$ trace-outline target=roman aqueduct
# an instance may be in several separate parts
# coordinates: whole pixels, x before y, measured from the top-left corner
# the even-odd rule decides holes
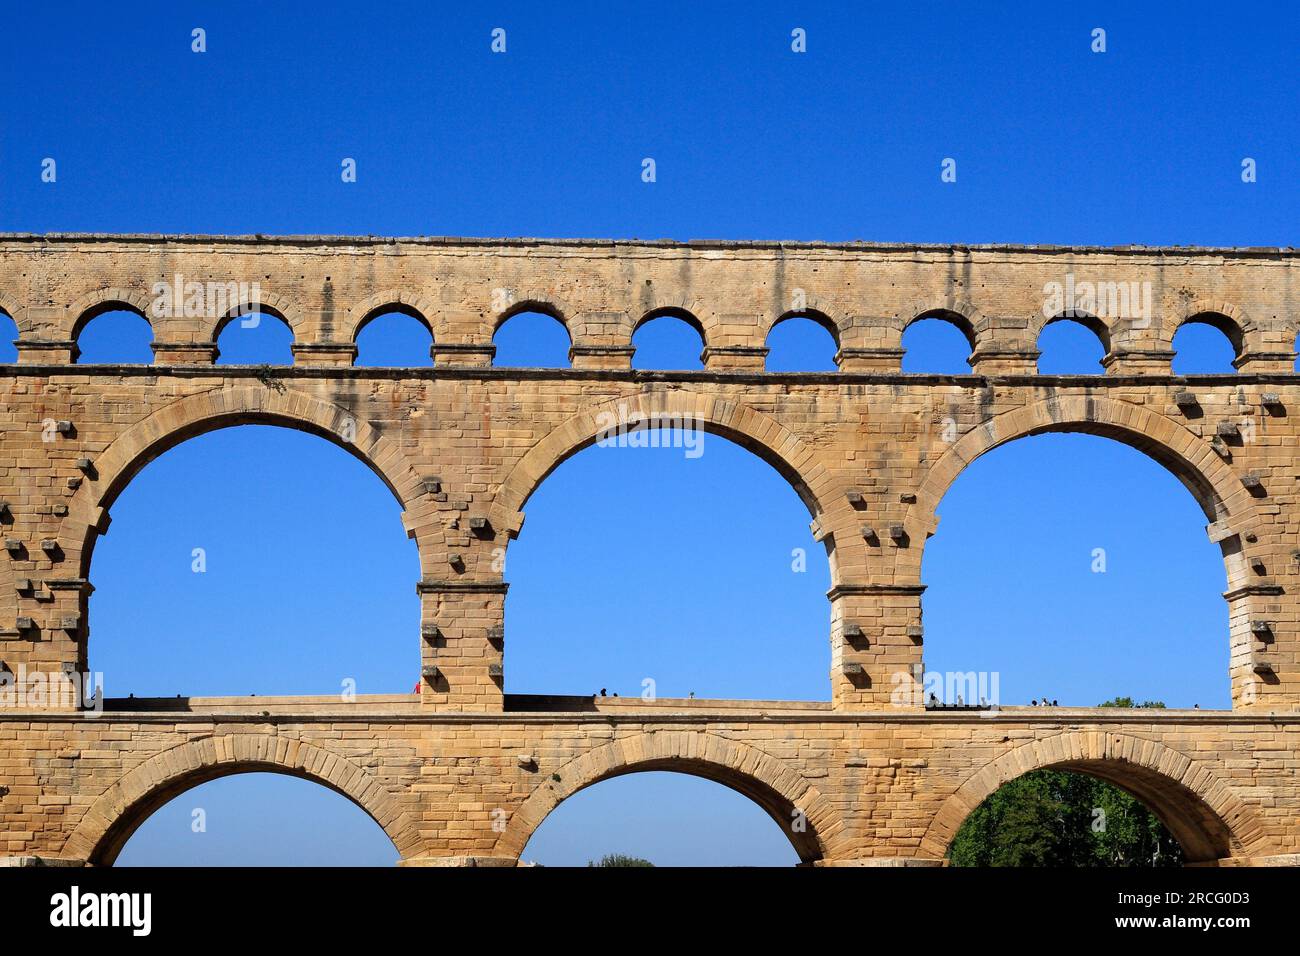
[[[825,865],[938,865],[964,817],[1002,783],[1036,767],[1074,768],[1126,787],[1162,817],[1195,865],[1300,863],[1300,457],[1300,382],[1293,371],[1300,320],[1300,258],[1279,249],[976,247],[856,244],[65,235],[0,235],[0,307],[18,326],[18,363],[1,368],[0,674],[93,670],[92,553],[118,495],[146,463],[191,436],[240,423],[276,423],[336,442],[371,468],[398,499],[421,562],[422,628],[409,636],[424,679],[419,695],[107,701],[97,717],[51,702],[0,708],[0,853],[9,863],[110,864],[138,824],[173,795],[221,775],[264,769],[313,779],[347,796],[372,815],[409,865],[512,865],[547,812],[575,791],[615,775],[662,768],[704,776],[750,796],[784,827],[803,862]],[[620,406],[636,415],[684,415],[762,457],[795,487],[830,558],[828,703],[520,697],[503,692],[504,583],[491,558],[522,532],[529,496],[559,463],[595,441]],[[1233,707],[1229,712],[1069,709],[925,710],[921,695],[897,695],[923,661],[921,557],[946,488],[975,457],[1019,437],[1055,431],[1096,433],[1132,445],[1170,469],[1197,499],[1224,560]],[[1039,376],[1035,343],[1045,323],[1044,289],[1069,281],[1151,290],[1151,312],[1082,309],[1075,317],[1097,333],[1107,351],[1102,375]],[[571,369],[492,368],[495,328],[519,310],[548,312],[569,331]],[[395,310],[415,316],[432,331],[432,368],[353,368],[357,334],[373,316]],[[214,365],[221,328],[253,305],[292,328],[294,365],[273,369]],[[123,308],[144,314],[154,328],[153,365],[77,365],[79,331],[98,314]],[[764,343],[773,324],[797,314],[825,325],[839,345],[835,373],[766,373]],[[641,322],[664,314],[688,320],[705,340],[703,371],[633,371],[631,337]],[[902,331],[932,316],[954,323],[971,342],[970,375],[902,374]],[[1207,322],[1225,331],[1236,350],[1236,375],[1173,376],[1171,337],[1185,322]],[[195,316],[157,308],[157,283],[259,283],[259,298]]]

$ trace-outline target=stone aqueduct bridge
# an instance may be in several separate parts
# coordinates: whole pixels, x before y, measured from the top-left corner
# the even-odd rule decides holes
[[[651,769],[684,770],[749,795],[783,826],[803,861],[830,864],[936,864],[967,813],[1004,781],[1040,766],[1089,772],[1129,789],[1162,817],[1196,864],[1243,865],[1300,861],[1300,503],[1297,499],[1300,382],[1292,371],[1300,311],[1300,269],[1293,251],[412,239],[6,235],[0,238],[0,306],[18,325],[18,363],[1,370],[0,657],[11,672],[95,667],[88,608],[93,548],[119,492],[149,460],[201,432],[251,421],[293,426],[332,440],[369,465],[398,499],[421,560],[422,629],[410,637],[426,678],[419,697],[114,700],[94,719],[56,708],[0,710],[0,854],[12,862],[111,863],[133,829],[165,800],[206,779],[256,769],[308,777],[350,797],[384,827],[408,864],[513,863],[545,815],[571,793],[610,776]],[[635,413],[686,414],[764,458],[794,485],[830,558],[830,703],[518,698],[503,693],[504,587],[492,558],[522,531],[527,498],[561,461],[591,443],[620,405]],[[1084,431],[1129,443],[1168,467],[1203,506],[1209,538],[1222,548],[1230,625],[1223,637],[1235,704],[1229,713],[1004,708],[1001,712],[926,712],[906,691],[923,653],[920,563],[943,494],[969,461],[1007,441],[1047,431]],[[260,308],[293,328],[294,365],[278,370],[214,366],[217,335],[242,304],[196,318],[154,309],[155,283],[260,283]],[[1074,282],[1150,283],[1151,313],[1096,308],[1080,318],[1105,344],[1104,374],[1066,377],[1035,374],[1045,287]],[[495,327],[518,310],[550,312],[571,336],[571,370],[491,368]],[[353,369],[356,335],[371,317],[396,310],[418,317],[433,333],[431,369]],[[111,308],[146,314],[155,334],[153,366],[77,366],[77,338],[86,321]],[[777,374],[762,370],[770,327],[798,313],[822,322],[839,344],[837,373]],[[666,313],[690,321],[706,342],[702,372],[633,372],[631,339],[639,323]],[[972,375],[902,375],[902,331],[924,316],[954,322],[970,340]],[[1172,377],[1171,337],[1184,322],[1209,322],[1226,332],[1237,351],[1237,375]]]

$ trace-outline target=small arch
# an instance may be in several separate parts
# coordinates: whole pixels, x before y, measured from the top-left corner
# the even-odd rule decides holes
[[[968,374],[971,368],[969,356],[976,350],[977,335],[974,325],[964,314],[948,309],[932,309],[912,317],[903,327],[901,340],[904,350],[902,366],[904,372],[927,374]],[[955,329],[961,336],[960,340],[944,327]],[[960,343],[963,339],[967,350],[963,355]],[[913,348],[908,347],[909,334],[913,342]],[[913,331],[919,327],[920,333]]]
[[[615,740],[578,756],[550,774],[510,816],[505,829],[496,844],[492,855],[519,857],[532,834],[552,810],[570,796],[601,781],[634,772],[660,770],[684,773],[712,780],[751,798],[781,826],[802,862],[811,863],[831,856],[843,825],[836,811],[807,779],[772,756],[746,744],[704,731],[686,732],[649,732]],[[797,819],[807,823],[802,829],[790,825]]]
[[[1235,372],[1235,362],[1241,357],[1244,347],[1244,330],[1237,320],[1221,312],[1202,311],[1185,316],[1176,327],[1171,343],[1175,353],[1173,364],[1174,374],[1221,374]],[[1184,347],[1179,350],[1178,343],[1181,337]],[[1214,329],[1217,334],[1205,330]]]
[[[675,306],[665,306],[646,311],[635,324],[629,341],[634,348],[633,367],[639,369],[666,370],[698,369],[703,367],[703,355],[708,343],[705,328],[697,316],[686,308]],[[652,326],[652,331],[645,333],[646,326]],[[695,332],[694,339],[688,330]],[[638,345],[638,335],[642,341]]]
[[[24,324],[22,320],[22,311],[19,301],[0,290],[0,313],[6,316],[10,319],[21,334],[24,330]]]
[[[1090,314],[1076,312],[1068,315],[1058,315],[1045,322],[1039,332],[1036,343],[1039,352],[1038,368],[1039,374],[1096,374],[1102,371],[1102,361],[1111,351],[1110,329],[1102,320]],[[1087,360],[1088,351],[1096,356],[1092,363]],[[1099,345],[1099,354],[1093,349],[1092,345]]]
[[[432,365],[430,349],[434,341],[432,328],[423,314],[416,308],[400,303],[390,303],[373,309],[357,325],[354,337],[357,353],[354,365],[361,367],[406,367]]]
[[[501,289],[493,292],[508,293],[508,305],[496,313],[492,320],[493,335],[509,320],[515,316],[526,313],[535,313],[547,316],[560,323],[568,333],[570,318],[578,312],[566,302],[551,294],[532,291],[520,292],[514,289]]]
[[[403,858],[411,856],[421,840],[418,832],[395,796],[372,775],[343,755],[300,739],[272,733],[237,733],[192,739],[153,756],[130,771],[102,793],[86,811],[65,845],[63,856],[98,865],[111,865],[127,840],[145,819],[169,800],[199,784],[236,773],[260,771],[283,773],[314,781],[344,795],[372,817],[387,834]]]
[[[498,348],[492,365],[503,367],[562,368],[570,366],[569,353],[572,343],[570,331],[562,312],[549,304],[529,299],[514,304],[496,319],[493,326],[493,344]]]
[[[433,302],[420,295],[395,289],[386,289],[375,293],[355,305],[349,312],[346,326],[339,329],[340,337],[355,342],[360,331],[373,319],[385,314],[395,312],[412,316],[426,326],[435,341],[445,337],[448,331],[441,312]]]
[[[154,310],[154,300],[133,290],[115,287],[106,287],[84,294],[69,304],[66,311],[75,318],[68,330],[68,338],[74,341],[78,339],[85,326],[95,318],[108,312],[120,311],[133,312],[148,322],[150,315],[156,314]]]
[[[835,360],[840,348],[840,336],[838,326],[825,314],[815,310],[789,311],[778,317],[769,330],[765,344],[769,350],[766,363],[767,371],[835,371],[837,367]]]
[[[140,311],[127,303],[105,302],[82,314],[76,325],[74,354],[77,364],[150,364],[154,361],[151,346],[154,338],[152,325]]]
[[[242,306],[233,308],[217,324],[214,330],[213,341],[217,348],[217,363],[225,365],[288,365],[293,364],[292,348],[295,338],[293,329],[282,312],[271,306],[261,304],[250,307]],[[226,347],[222,348],[223,339]]]
[[[16,344],[20,334],[16,321],[7,309],[0,305],[0,364],[12,364],[17,362],[18,354]]]
[[[1063,732],[1026,743],[998,757],[969,776],[943,803],[921,839],[923,855],[937,859],[944,857],[953,838],[968,815],[1003,784],[1033,769],[1061,769],[1090,774],[1128,791],[1150,808],[1181,844],[1188,862],[1208,862],[1236,855],[1269,855],[1258,846],[1265,841],[1264,831],[1255,814],[1209,767],[1156,741],[1119,732]]]

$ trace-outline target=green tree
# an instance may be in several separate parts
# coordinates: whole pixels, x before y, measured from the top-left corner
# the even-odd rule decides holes
[[[1098,867],[1163,867],[1182,866],[1182,849],[1155,815],[1125,790],[1083,773],[1039,769],[1008,782],[987,798],[962,824],[948,851],[953,866]],[[1101,704],[1105,707],[1135,707],[1131,698],[1116,698]],[[1144,702],[1141,707],[1164,708],[1162,702]]]
[[[588,867],[654,867],[653,863],[644,859],[621,854],[607,854],[598,861],[588,861]]]

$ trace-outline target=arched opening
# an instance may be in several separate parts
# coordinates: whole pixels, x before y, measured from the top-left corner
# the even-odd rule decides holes
[[[118,303],[106,303],[80,317],[74,332],[78,364],[151,364],[153,360],[152,348],[153,330],[146,318],[136,310]]]
[[[180,794],[171,791],[140,808],[111,836],[102,861],[119,866],[390,866],[400,857],[391,839],[374,819],[348,797],[316,781],[278,772],[246,771],[188,785]]]
[[[1118,696],[1165,700],[1171,707],[1230,708],[1228,622],[1223,558],[1204,532],[1212,491],[1187,474],[1177,477],[1146,454],[1120,441],[1089,434],[1043,434],[1014,440],[978,457],[957,477],[941,498],[939,531],[926,543],[923,560],[926,672],[936,696],[950,705],[959,692],[968,705],[983,697],[1006,706],[1056,701],[1063,706],[1088,706]],[[972,692],[972,676],[983,689]]]
[[[1182,867],[1186,859],[1180,843],[1156,814],[1131,792],[1094,774],[1064,769],[1033,770],[1002,785],[967,816],[948,849],[950,865],[962,867],[1145,868]],[[1196,843],[1213,842],[1199,836]]]
[[[789,818],[776,819],[750,797],[721,783],[680,771],[644,771],[607,778],[564,799],[533,833],[521,855],[521,862],[553,866],[628,865],[640,860],[655,866],[791,866],[801,862],[795,839],[802,837],[797,828],[807,826],[791,811]]]
[[[776,372],[817,372],[837,370],[835,357],[839,349],[837,331],[828,318],[818,313],[794,313],[780,318],[769,333],[766,344],[769,350],[766,361],[766,370]]]
[[[492,339],[496,349],[493,365],[501,367],[566,368],[570,366],[569,355],[571,340],[563,320],[557,315],[527,306],[521,306],[500,321]]]
[[[426,319],[412,308],[393,304],[376,310],[359,323],[356,339],[358,353],[354,364],[359,367],[415,367],[431,365],[432,332]]]
[[[282,316],[263,307],[260,311],[247,312],[227,318],[218,326],[215,338],[218,349],[218,365],[289,365],[293,363],[292,346],[294,342],[293,330]]]
[[[1242,332],[1233,320],[1219,313],[1199,313],[1186,319],[1174,335],[1172,344],[1175,354],[1172,365],[1174,374],[1230,374],[1235,372],[1234,360],[1242,353]]]
[[[615,422],[608,436],[563,460],[528,499],[526,528],[510,549],[504,574],[511,587],[506,602],[505,688],[509,693],[641,696],[826,700],[829,695],[828,590],[831,572],[826,550],[809,531],[810,494],[757,455],[691,421],[673,427],[625,427]]]
[[[1215,769],[1157,741],[1113,728],[1105,734],[1073,730],[1033,739],[974,769],[940,807],[921,838],[922,849],[933,858],[948,856],[973,811],[1007,783],[1034,771],[1063,771],[1091,776],[1122,790],[1146,807],[1179,845],[1184,860],[1192,865],[1255,854],[1264,838],[1260,821]],[[1046,817],[1069,818],[1059,807],[1056,814],[1032,809],[1035,800],[1013,800],[1010,810],[1022,815],[1021,828],[1039,841],[1044,837],[1034,833],[1036,822]],[[1113,803],[1105,825],[1122,827],[1110,836],[1124,838],[1123,825],[1149,823],[1118,800]],[[1107,706],[1131,707],[1133,700],[1121,699],[1108,702]],[[990,823],[986,816],[976,820],[975,835]],[[1068,839],[1079,838],[1076,822],[1073,832],[1053,834]],[[1084,800],[1101,799],[1096,791],[1082,792]],[[1045,782],[1039,777],[1026,786],[1040,786]],[[1140,706],[1159,708],[1161,704],[1146,702]],[[1091,821],[1095,806],[1086,808]],[[1063,796],[1047,791],[1047,798]]]
[[[0,308],[0,364],[12,364],[17,362],[18,354],[15,342],[20,336],[15,322],[11,316]]]
[[[902,337],[902,346],[905,351],[902,360],[902,371],[906,373],[937,374],[969,374],[971,370],[969,356],[974,351],[976,342],[974,330],[968,319],[958,313],[942,310],[936,310],[919,315],[907,324]]]
[[[1058,375],[1098,374],[1103,371],[1102,360],[1109,351],[1109,333],[1104,323],[1093,317],[1057,317],[1048,322],[1039,335],[1037,346],[1040,352],[1037,367],[1039,374]]]
[[[419,602],[410,583],[419,578],[418,554],[400,526],[401,505],[368,467],[333,442],[283,426],[207,424],[210,430],[173,446],[133,475],[112,505],[111,533],[95,545],[89,576],[95,586],[89,609],[91,665],[105,676],[108,698],[222,695],[312,694],[348,697],[356,694],[409,693],[419,678],[418,642]]]
[[[632,343],[635,349],[632,366],[637,369],[656,370],[686,370],[703,368],[703,353],[705,338],[702,326],[697,318],[687,311],[679,309],[660,309],[646,314],[633,330]]]

